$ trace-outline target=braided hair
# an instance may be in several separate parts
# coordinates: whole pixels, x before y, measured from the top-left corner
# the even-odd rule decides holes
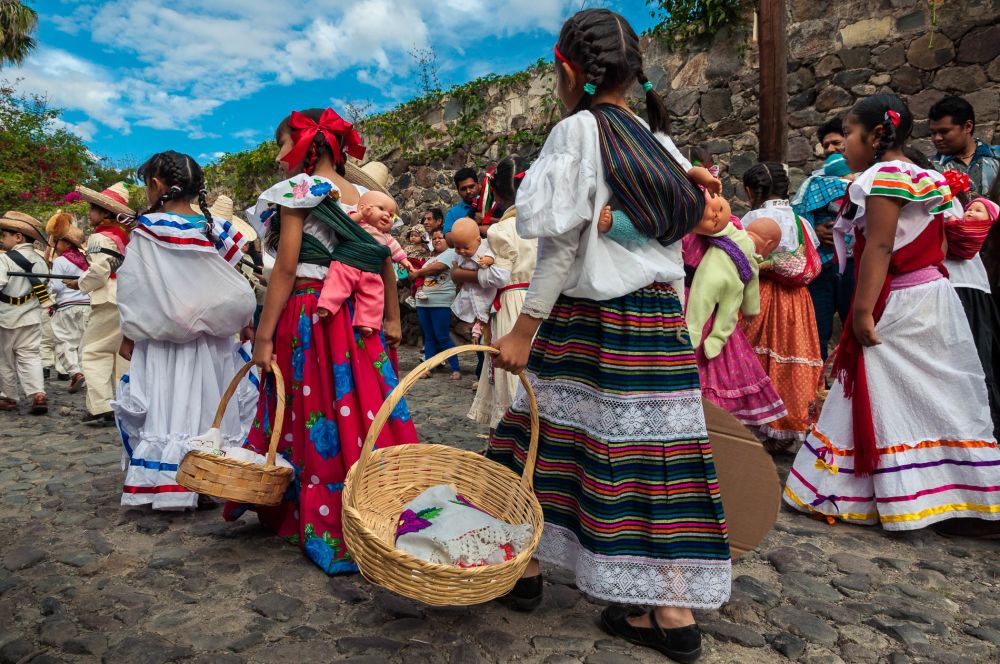
[[[336,171],[340,176],[345,176],[346,155],[335,155],[332,148],[323,132],[319,131],[314,137],[302,162],[302,171],[307,174],[312,174],[321,157],[328,154],[334,163]],[[291,135],[292,130],[290,124],[292,114],[288,114],[278,126],[275,132],[275,141],[280,144],[283,135]],[[314,121],[319,122],[326,108],[311,108],[298,112]]]
[[[885,153],[891,149],[901,150],[912,132],[914,118],[907,105],[895,94],[880,94],[868,97],[857,103],[848,114],[869,133],[881,126],[882,132],[871,165],[881,162]],[[899,118],[894,120],[893,115]]]
[[[750,192],[750,204],[755,209],[760,207],[767,199],[784,199],[788,198],[789,179],[784,167],[780,162],[759,162],[744,173],[743,184]]]
[[[498,198],[506,205],[513,205],[516,196],[516,192],[520,185],[524,174],[530,163],[527,158],[518,155],[514,155],[504,159],[497,165],[494,175],[494,190]]]
[[[614,12],[603,8],[583,10],[570,17],[563,26],[556,45],[560,53],[581,69],[586,84],[591,84],[595,90],[611,91],[624,89],[634,82],[649,88],[645,93],[648,125],[653,132],[667,132],[669,128],[669,114],[661,97],[647,83],[638,36],[625,18]],[[572,113],[590,109],[593,94],[584,94]]]
[[[188,201],[197,199],[199,208],[207,221],[204,232],[209,239],[214,241],[212,231],[213,219],[207,201],[204,172],[194,159],[187,155],[172,150],[152,155],[137,171],[138,177],[148,185],[151,179],[155,177],[164,183],[166,190],[149,209],[136,216],[158,212],[171,200]]]

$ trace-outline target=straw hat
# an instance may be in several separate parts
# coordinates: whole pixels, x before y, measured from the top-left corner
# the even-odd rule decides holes
[[[387,195],[391,195],[388,190],[389,175],[389,171],[386,165],[376,161],[370,162],[360,167],[349,161],[346,164],[345,178],[350,182],[366,188],[370,190],[379,191]]]
[[[209,210],[213,217],[218,217],[230,222],[243,235],[244,241],[248,243],[253,242],[257,239],[258,235],[255,229],[247,222],[234,214],[234,204],[232,199],[226,195],[219,195],[212,204]]]
[[[85,235],[83,230],[75,226],[70,226],[59,239],[66,241],[73,245],[79,249],[83,248],[85,244]]]
[[[76,190],[84,200],[112,212],[117,214],[134,215],[135,211],[128,207],[129,194],[124,182],[117,182],[100,193],[81,185],[76,185]]]
[[[19,232],[26,236],[45,244],[46,240],[43,230],[43,226],[42,222],[27,214],[15,211],[7,211],[0,219],[0,229],[15,232]]]

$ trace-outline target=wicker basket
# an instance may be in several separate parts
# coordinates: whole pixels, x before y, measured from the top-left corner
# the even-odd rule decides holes
[[[242,503],[262,505],[278,505],[294,473],[291,468],[277,466],[274,462],[284,420],[285,400],[283,377],[278,366],[272,363],[277,395],[277,408],[265,465],[250,463],[197,451],[189,452],[181,462],[176,474],[177,483],[185,488],[198,493]],[[248,362],[239,371],[230,383],[219,404],[213,424],[214,429],[220,426],[227,406],[239,384],[253,364]]]
[[[447,358],[465,352],[498,353],[494,348],[469,345],[451,349],[425,361],[405,377],[389,396],[374,419],[359,459],[348,473],[343,494],[343,530],[348,547],[361,572],[368,580],[398,594],[432,605],[470,605],[486,602],[509,592],[525,570],[541,537],[543,518],[541,508],[533,492],[532,481],[537,453],[539,426],[535,395],[523,374],[521,380],[529,398],[531,417],[531,439],[523,474],[520,478],[512,471],[475,453],[437,444],[400,445],[372,451],[376,441],[394,408],[419,379]],[[453,484],[460,493],[495,517],[511,524],[530,523],[534,534],[530,545],[512,560],[499,564],[466,569],[455,566],[430,563],[394,548],[398,517],[409,502],[426,489],[441,484]]]

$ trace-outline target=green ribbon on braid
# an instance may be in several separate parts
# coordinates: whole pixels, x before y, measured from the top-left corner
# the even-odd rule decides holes
[[[298,262],[325,266],[334,261],[354,267],[365,272],[380,274],[385,261],[390,255],[390,250],[378,243],[372,235],[351,219],[337,202],[327,197],[321,204],[311,210],[311,217],[332,229],[339,243],[331,250],[313,235],[304,232]]]

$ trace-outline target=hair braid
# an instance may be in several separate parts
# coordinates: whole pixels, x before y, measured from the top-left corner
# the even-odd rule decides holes
[[[887,115],[883,120],[881,125],[882,129],[882,133],[880,137],[878,145],[876,147],[873,157],[872,165],[881,161],[885,153],[896,144],[896,135],[895,128],[890,118]]]

